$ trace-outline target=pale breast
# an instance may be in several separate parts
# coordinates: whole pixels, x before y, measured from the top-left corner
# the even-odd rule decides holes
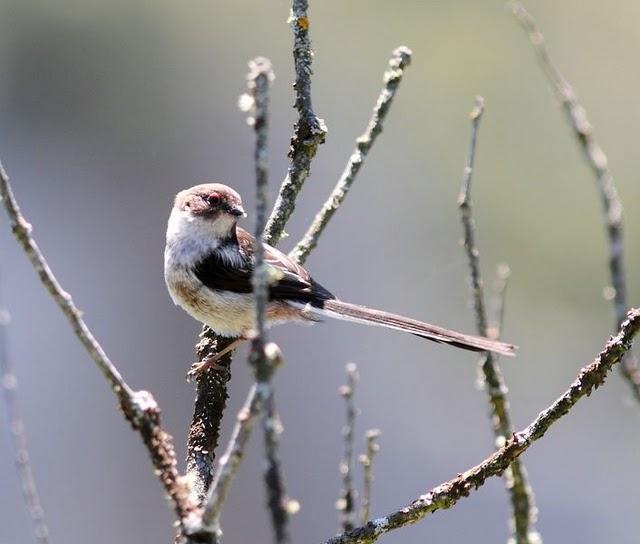
[[[241,336],[250,330],[253,324],[253,307],[250,294],[239,294],[212,290],[203,285],[189,269],[182,267],[173,267],[165,272],[165,280],[172,299],[178,305],[197,320],[208,325],[217,333],[223,336],[234,337]]]

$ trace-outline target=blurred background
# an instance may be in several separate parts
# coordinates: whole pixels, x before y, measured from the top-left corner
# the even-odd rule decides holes
[[[504,336],[522,347],[517,360],[502,360],[515,426],[520,429],[558,396],[599,350],[612,331],[612,308],[602,295],[608,279],[605,237],[595,183],[559,107],[537,67],[529,42],[501,1],[407,2],[321,0],[311,3],[311,30],[315,50],[313,104],[329,128],[281,247],[291,249],[333,186],[368,119],[392,48],[406,43],[415,54],[385,127],[350,194],[307,263],[317,279],[341,297],[471,332],[474,328],[456,200],[468,145],[468,114],[476,94],[485,96],[487,107],[480,133],[473,192],[484,281],[490,285],[498,262],[511,265]],[[0,156],[13,181],[15,193],[48,261],[131,386],[153,391],[182,456],[195,391],[184,379],[200,326],[170,302],[162,278],[164,231],[174,193],[203,180],[226,181],[242,193],[249,211],[254,205],[253,136],[235,102],[244,89],[248,59],[261,54],[272,59],[277,76],[272,95],[271,175],[273,195],[286,172],[288,144],[294,119],[288,1],[127,2],[4,0],[0,8]],[[379,329],[334,322],[308,328],[284,327],[272,331],[287,360],[276,376],[277,400],[285,428],[282,445],[289,494],[302,504],[292,523],[293,542],[319,542],[336,532],[343,405],[337,393],[348,360],[359,364],[357,447],[362,452],[364,430],[378,426],[383,432],[374,471],[373,515],[385,514],[483,459],[494,449],[484,393],[476,388],[476,356]],[[1,216],[0,241],[3,303],[10,310],[9,353],[17,372],[32,459],[54,543],[170,542],[173,518],[140,441],[115,408],[112,394],[29,266]],[[524,456],[540,511],[538,527],[546,541],[636,543],[638,529],[640,409],[616,371],[605,387],[579,405]],[[632,1],[543,0],[530,4],[560,69],[575,87],[609,159],[625,207],[627,267],[631,304],[640,296],[640,188],[637,164],[640,5]],[[503,481],[495,478],[455,508],[385,537],[385,542],[506,542],[509,509]],[[256,432],[223,514],[226,544],[270,541],[262,480],[262,439]],[[15,474],[5,419],[0,417],[0,543],[27,543],[34,540]],[[243,349],[235,359],[224,442],[251,381]]]

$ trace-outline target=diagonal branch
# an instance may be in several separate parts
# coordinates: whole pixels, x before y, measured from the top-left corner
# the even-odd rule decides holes
[[[49,544],[50,536],[31,463],[28,449],[24,422],[19,406],[17,396],[17,378],[13,370],[9,355],[7,343],[7,328],[10,318],[8,311],[0,308],[0,386],[2,390],[6,411],[8,427],[15,455],[15,463],[22,490],[23,497],[32,522],[35,538],[38,544]]]
[[[410,64],[412,51],[403,45],[393,51],[388,67],[383,76],[384,84],[374,108],[366,130],[356,141],[356,146],[344,170],[332,192],[319,211],[303,237],[289,254],[292,258],[303,264],[311,251],[315,248],[321,235],[334,214],[344,201],[366,157],[382,130],[384,121],[394,99],[404,74],[404,69]]]
[[[479,261],[479,253],[475,240],[475,226],[472,213],[471,194],[471,186],[479,125],[484,109],[484,100],[478,96],[470,116],[472,127],[469,153],[464,172],[464,179],[458,201],[464,230],[464,246],[469,262],[470,276],[477,331],[480,336],[489,336],[489,328]],[[539,536],[535,531],[536,511],[532,489],[529,485],[526,470],[516,458],[507,473],[506,484],[510,497],[513,513],[512,525],[516,544],[527,544],[539,541]],[[507,388],[495,355],[490,352],[482,354],[481,365],[484,386],[487,393],[491,411],[491,419],[498,446],[503,444],[513,433],[507,396]]]
[[[295,73],[294,87],[296,95],[294,107],[298,111],[299,117],[295,125],[289,153],[290,162],[287,175],[280,188],[276,202],[265,229],[265,241],[274,245],[282,238],[286,224],[294,210],[297,196],[309,175],[311,162],[317,152],[318,146],[324,142],[327,131],[324,121],[316,116],[313,109],[311,93],[312,60],[313,56],[309,34],[308,0],[293,0],[289,21],[292,27],[294,36],[293,52]]]
[[[592,126],[587,118],[585,109],[581,106],[571,85],[562,75],[553,62],[546,47],[544,38],[535,21],[520,2],[514,1],[509,4],[516,19],[527,33],[538,57],[539,63],[552,88],[562,103],[570,127],[574,132],[585,158],[595,177],[602,207],[604,221],[607,233],[609,249],[609,269],[611,280],[611,298],[614,308],[616,327],[624,320],[628,304],[624,260],[623,225],[622,205],[611,173],[608,166],[607,157],[595,138]],[[624,377],[628,382],[636,399],[640,401],[640,366],[631,351],[625,358],[620,368]]]
[[[535,528],[538,512],[535,502],[535,495],[528,479],[528,475],[523,463],[518,458],[505,472],[505,484],[510,493],[512,503],[513,515],[511,526],[515,538],[509,540],[508,544],[518,544],[518,538],[524,543],[533,544],[538,544],[542,543],[541,536]],[[489,328],[488,333],[496,339],[500,337],[504,319],[506,291],[511,271],[507,265],[502,264],[497,267],[495,283],[496,313],[495,311],[494,325]]]
[[[22,247],[44,286],[70,323],[75,334],[83,345],[111,387],[127,420],[140,435],[148,450],[159,478],[172,502],[178,518],[183,525],[188,524],[196,506],[190,498],[188,485],[178,472],[172,437],[162,428],[160,418],[160,409],[150,393],[146,391],[133,391],[122,377],[84,321],[70,294],[64,291],[52,271],[31,234],[32,228],[22,215],[11,188],[8,177],[0,163],[0,193],[12,226],[12,230],[18,242]]]
[[[384,534],[396,529],[414,524],[428,515],[440,510],[451,508],[459,501],[484,484],[488,478],[500,475],[537,440],[543,437],[553,424],[566,415],[581,398],[588,396],[605,381],[609,370],[621,360],[630,348],[634,337],[640,330],[640,309],[633,309],[628,312],[626,320],[622,323],[619,333],[608,341],[604,348],[592,363],[582,368],[577,378],[556,401],[540,413],[528,427],[512,435],[501,448],[476,466],[432,489],[406,506],[385,516],[371,521],[348,532],[340,534],[327,540],[324,544],[371,544]]]

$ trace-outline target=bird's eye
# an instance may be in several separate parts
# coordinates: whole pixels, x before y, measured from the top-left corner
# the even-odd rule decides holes
[[[216,194],[210,194],[206,199],[208,203],[210,206],[214,206],[218,205],[221,201],[220,195]]]

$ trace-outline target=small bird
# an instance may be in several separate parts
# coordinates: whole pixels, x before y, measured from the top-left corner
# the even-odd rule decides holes
[[[252,274],[254,263],[254,237],[237,225],[238,219],[246,216],[240,195],[230,187],[217,183],[205,183],[183,190],[176,195],[167,230],[164,260],[164,274],[169,293],[175,304],[181,307],[195,319],[207,325],[218,335],[238,339],[226,348],[193,370],[197,372],[211,366],[223,355],[249,336],[255,324],[255,306],[253,301]],[[405,332],[436,342],[476,352],[489,351],[505,355],[514,355],[517,348],[513,345],[481,337],[468,335],[399,315],[341,301],[311,277],[308,271],[276,248],[264,244],[264,256],[270,272],[269,299],[266,315],[267,326],[288,322],[313,323],[328,317],[364,324],[380,326]]]

